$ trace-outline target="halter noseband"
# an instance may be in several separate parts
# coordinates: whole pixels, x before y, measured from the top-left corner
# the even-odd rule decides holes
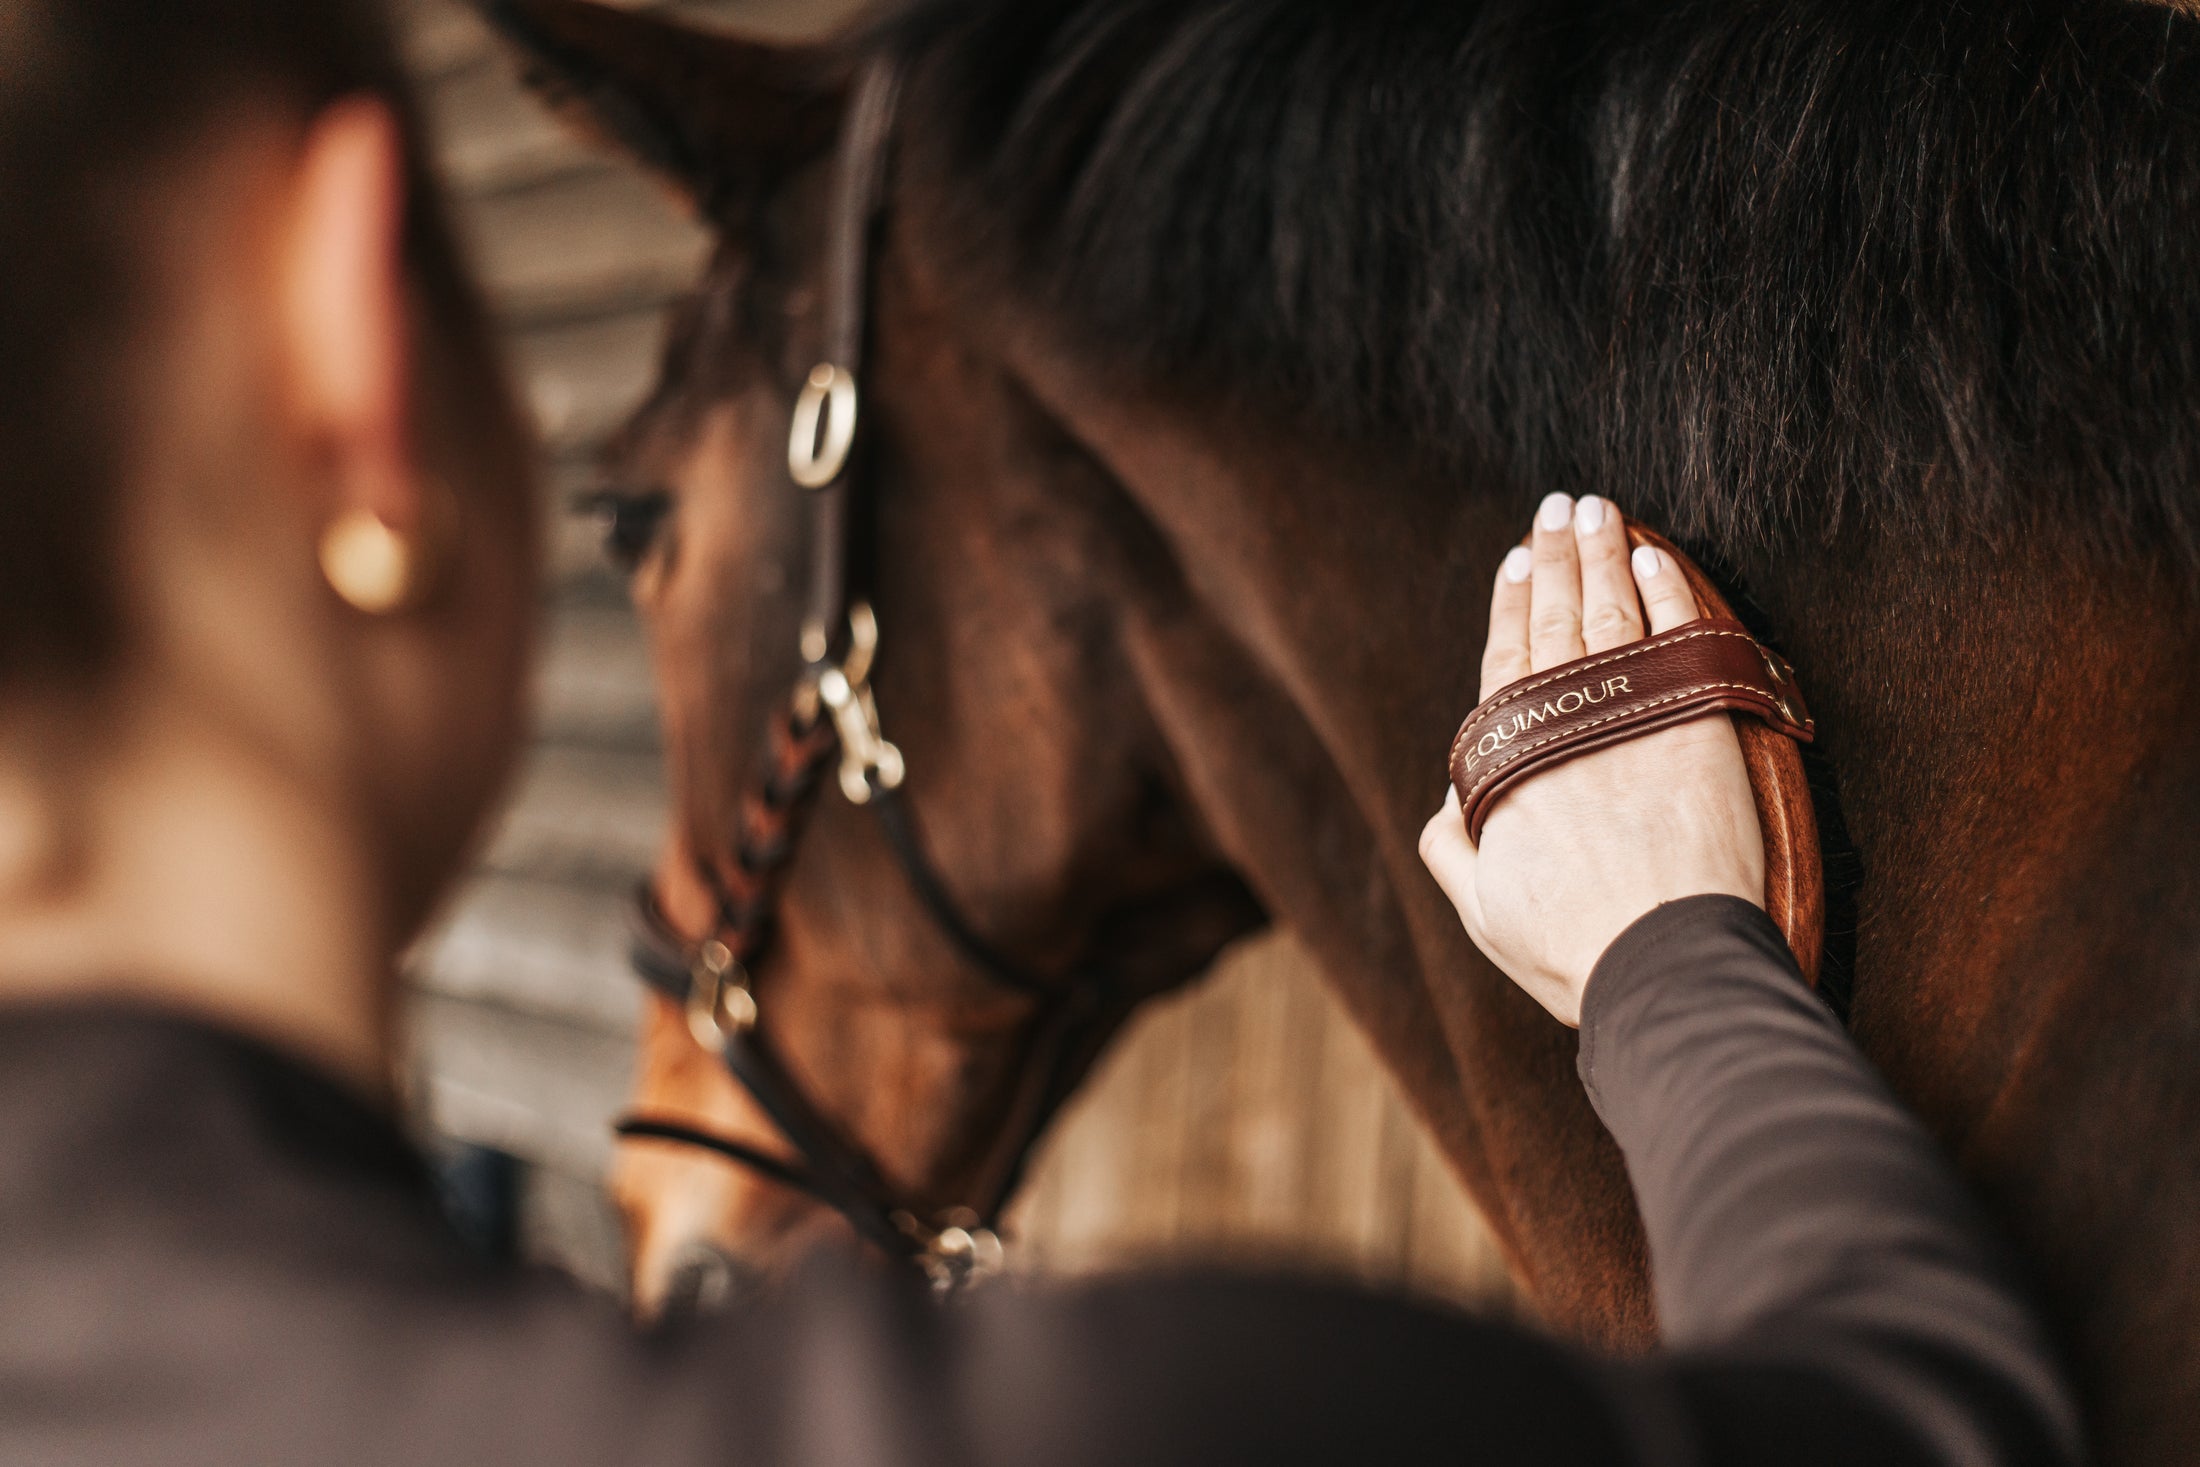
[[[1130,1007],[1115,986],[1091,971],[1057,982],[1035,975],[989,944],[968,924],[929,860],[900,793],[907,769],[899,749],[884,737],[870,682],[880,630],[870,605],[847,598],[849,503],[859,421],[873,232],[879,222],[899,88],[893,63],[875,60],[863,73],[851,99],[839,144],[827,241],[824,360],[811,371],[797,398],[791,426],[788,468],[807,505],[809,577],[800,644],[804,669],[773,732],[770,773],[742,802],[730,877],[706,860],[696,864],[718,905],[714,933],[692,945],[671,927],[648,883],[637,893],[632,963],[640,979],[684,1008],[692,1037],[715,1054],[778,1128],[798,1162],[669,1120],[629,1115],[616,1128],[620,1136],[685,1143],[723,1157],[833,1208],[867,1241],[920,1270],[944,1294],[1000,1268],[999,1220],[1040,1138],[1080,1072]],[[1004,1133],[986,1161],[973,1204],[932,1214],[898,1196],[868,1155],[817,1109],[783,1064],[762,1028],[752,975],[769,947],[777,901],[826,766],[838,756],[838,784],[849,802],[872,809],[914,895],[964,959],[997,986],[1038,1000],[1033,1036]]]

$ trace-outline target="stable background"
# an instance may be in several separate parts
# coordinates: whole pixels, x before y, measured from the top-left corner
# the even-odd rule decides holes
[[[420,1130],[437,1145],[512,1159],[521,1250],[610,1290],[622,1286],[622,1240],[600,1183],[611,1158],[609,1123],[627,1095],[640,995],[625,966],[623,900],[655,852],[666,808],[647,658],[621,582],[601,557],[595,525],[569,507],[590,484],[594,452],[653,380],[665,309],[700,273],[708,239],[650,177],[572,141],[522,92],[511,60],[459,0],[416,0],[408,6],[408,42],[477,264],[487,280],[549,454],[553,559],[534,741],[517,795],[460,899],[415,955],[410,976],[411,1089]],[[1012,1219],[1012,1258],[1019,1269],[1061,1274],[1188,1258],[1287,1263],[1400,1286],[1492,1310],[1519,1307],[1486,1227],[1306,959],[1287,938],[1244,943],[1195,988],[1143,1011],[1051,1136]],[[838,0],[723,0],[663,7],[698,22],[790,38],[827,28],[850,7]]]

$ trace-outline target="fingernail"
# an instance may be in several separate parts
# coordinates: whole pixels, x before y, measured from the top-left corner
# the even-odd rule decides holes
[[[1632,553],[1632,564],[1635,575],[1642,580],[1650,580],[1659,575],[1662,567],[1662,559],[1658,551],[1650,546],[1640,546]]]
[[[1594,533],[1602,528],[1606,514],[1606,502],[1597,496],[1584,496],[1576,507],[1575,519],[1578,529],[1587,533]]]
[[[1533,554],[1526,546],[1512,548],[1503,562],[1503,575],[1509,583],[1518,584],[1529,579],[1533,568]]]
[[[1572,517],[1574,505],[1570,497],[1562,493],[1555,493],[1546,497],[1539,508],[1538,521],[1541,527],[1549,532],[1566,528]]]

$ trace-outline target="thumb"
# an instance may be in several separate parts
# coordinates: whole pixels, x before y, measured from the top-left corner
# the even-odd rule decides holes
[[[1455,788],[1447,793],[1444,805],[1425,825],[1419,844],[1420,856],[1440,887],[1444,890],[1471,934],[1482,928],[1476,885],[1478,854],[1468,835],[1458,795]]]

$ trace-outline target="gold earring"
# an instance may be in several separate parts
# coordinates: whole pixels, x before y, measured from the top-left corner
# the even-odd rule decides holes
[[[349,509],[326,528],[319,544],[319,561],[325,579],[338,596],[357,611],[372,616],[390,615],[415,605],[425,589],[428,568],[423,543],[401,534],[368,509]]]

